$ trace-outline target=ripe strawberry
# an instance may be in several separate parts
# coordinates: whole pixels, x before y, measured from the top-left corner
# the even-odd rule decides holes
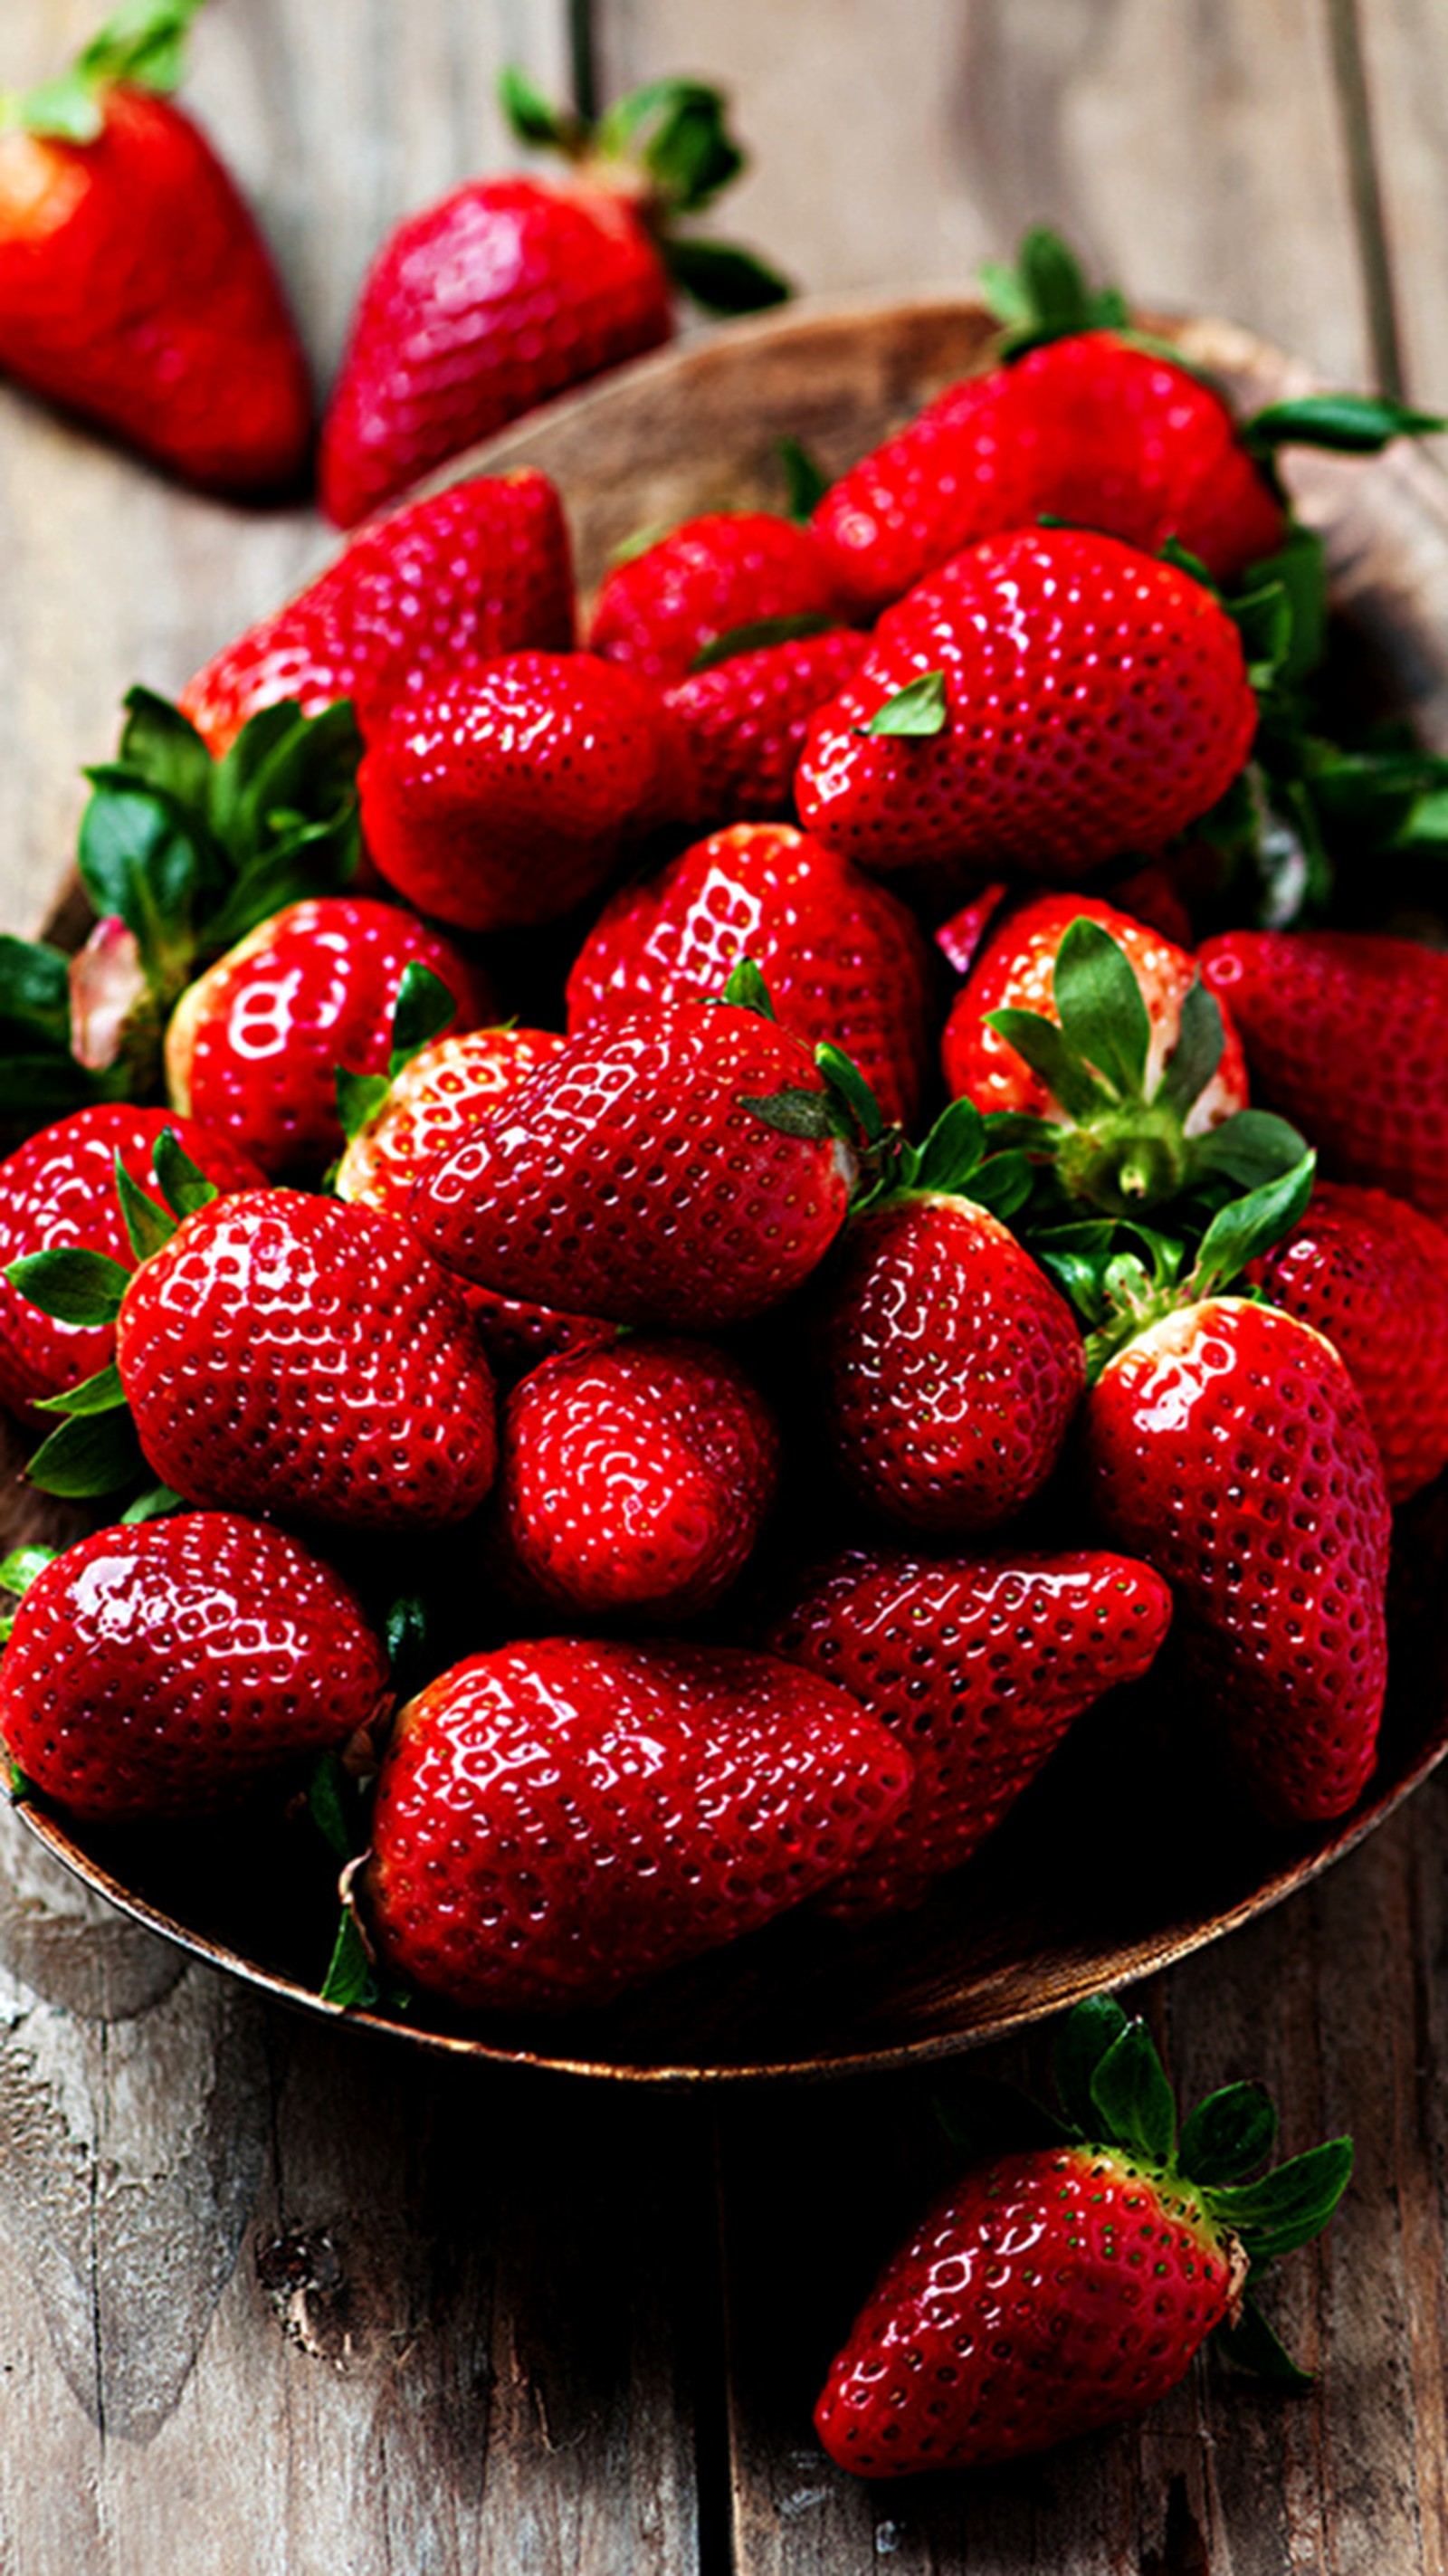
[[[128,1258],[129,1244],[113,1180],[117,1154],[139,1186],[149,1179],[153,1146],[169,1127],[187,1155],[223,1191],[261,1187],[265,1175],[231,1138],[165,1112],[116,1103],[87,1108],[32,1137],[0,1166],[0,1403],[19,1409],[62,1393],[110,1363],[115,1335],[110,1325],[80,1329],[42,1313],[2,1276],[10,1262],[35,1251],[78,1246],[116,1260]]]
[[[876,1203],[852,1219],[828,1274],[816,1315],[814,1348],[827,1444],[837,1471],[858,1499],[911,1529],[955,1537],[994,1529],[1015,1516],[1050,1479],[1086,1384],[1083,1340],[1067,1303],[1007,1227],[987,1209],[946,1191],[923,1189]]]
[[[1226,586],[1281,547],[1287,515],[1217,393],[1183,367],[1104,330],[1057,338],[1010,363],[946,389],[912,425],[853,467],[818,504],[812,523],[833,559],[845,597],[863,614],[875,614],[971,544],[1048,515],[1113,536],[1154,555],[1172,537]]]
[[[684,681],[704,655],[726,638],[780,620],[835,620],[839,607],[833,571],[811,530],[768,511],[712,512],[686,521],[609,572],[597,596],[588,640],[590,650],[662,684]]]
[[[309,714],[343,697],[353,700],[365,721],[375,721],[401,696],[467,664],[524,648],[567,651],[575,641],[571,553],[558,493],[545,474],[527,467],[500,477],[474,476],[396,513],[363,531],[325,572],[275,614],[247,630],[196,673],[182,694],[181,707],[217,755],[226,750],[252,715],[281,700],[295,700]]]
[[[1209,810],[1244,766],[1256,727],[1256,707],[1235,625],[1200,581],[1106,537],[1048,528],[1005,536],[969,549],[884,616],[859,674],[812,720],[796,786],[801,821],[829,846],[875,870],[949,856],[985,871],[1007,862],[1031,874],[1069,883],[1109,856],[1162,843]]]
[[[1146,1327],[1105,1365],[1082,1411],[1081,1461],[1087,1507],[1102,1538],[1154,1564],[1173,1586],[1177,1633],[1194,1680],[1221,1724],[1237,1771],[1261,1811],[1276,1823],[1313,1823],[1350,1810],[1373,1771],[1388,1666],[1384,1604],[1391,1522],[1382,1463],[1360,1398],[1337,1351],[1297,1318],[1238,1298],[1213,1296],[1186,1305]]]
[[[1323,1182],[1314,1191],[1308,1210],[1252,1274],[1272,1304],[1319,1331],[1338,1350],[1356,1386],[1383,1459],[1390,1502],[1396,1507],[1437,1476],[1448,1461],[1448,1234],[1421,1212],[1383,1192]]]
[[[824,2447],[840,2466],[869,2478],[976,2465],[1033,2454],[1137,2413],[1175,2386],[1214,2330],[1237,2362],[1300,2380],[1254,2302],[1257,2270],[1321,2233],[1347,2185],[1353,2142],[1339,2137],[1247,2180],[1271,2148],[1277,2122],[1260,2086],[1235,2083],[1204,2099],[1178,2131],[1172,2093],[1146,2030],[1104,1997],[1075,2009],[1057,2044],[1057,2085],[1067,2120],[1035,2119],[1056,2143],[997,2151],[945,2190],[889,2262],[832,2366],[814,2418]]]
[[[451,924],[477,930],[531,926],[556,919],[599,889],[623,851],[659,823],[693,817],[696,789],[684,736],[655,693],[629,672],[613,670],[590,656],[521,652],[443,679],[405,699],[373,730],[358,778],[364,839],[379,872],[411,901]]]
[[[0,147],[0,366],[29,387],[91,421],[194,484],[222,493],[259,493],[295,482],[305,462],[312,425],[307,365],[267,250],[230,176],[197,127],[159,92],[179,78],[181,31],[200,0],[152,0],[119,11],[62,79],[9,102]]]
[[[581,1642],[562,1637],[481,1654],[445,1673],[403,1711],[379,1783],[364,1897],[383,1959],[406,1979],[472,2010],[547,2010],[596,2005],[680,1962],[749,1932],[813,1893],[863,1851],[905,1798],[911,1766],[902,1748],[842,1692],[772,1658],[736,1650]]]
[[[336,1067],[373,1075],[387,1066],[390,1012],[404,971],[416,960],[448,986],[466,1026],[488,1016],[493,1005],[484,980],[439,933],[393,905],[350,895],[292,904],[264,921],[188,989],[171,1017],[164,1048],[168,1094],[176,1108],[235,1140],[272,1176],[323,1168],[344,1144],[336,1103]]]
[[[656,82],[616,104],[596,127],[557,113],[514,71],[502,83],[503,106],[521,140],[562,150],[573,167],[566,184],[512,176],[471,181],[395,229],[368,272],[323,432],[320,465],[323,506],[337,523],[348,526],[422,475],[541,401],[663,341],[672,331],[670,272],[703,301],[740,311],[788,293],[782,281],[742,254],[660,237],[672,215],[705,206],[742,164],[725,130],[721,97],[695,82]]]
[[[924,1088],[932,997],[927,949],[910,913],[892,894],[790,826],[740,824],[697,843],[651,880],[621,888],[584,942],[568,980],[569,1030],[594,1027],[646,1003],[714,993],[745,956],[761,970],[781,1024],[807,1042],[834,1041],[850,1055],[874,1090],[887,1117],[910,1124],[918,1112]]]
[[[752,1549],[778,1480],[779,1437],[770,1409],[735,1361],[706,1344],[640,1336],[609,1350],[576,1353],[546,1361],[517,1386],[505,1409],[491,1520],[490,1570],[512,1598],[598,1615],[625,1610],[659,1619],[685,1618],[712,1606],[734,1582]]]
[[[351,1590],[332,1570],[277,1530],[229,1514],[201,1512],[102,1530],[43,1567],[26,1588],[0,1667],[0,1735],[26,1780],[71,1814],[105,1823],[198,1815],[238,1800],[258,1778],[302,1756],[340,1747],[386,1706],[387,1670],[384,1654]]]
[[[1232,931],[1205,942],[1199,956],[1204,981],[1233,1014],[1258,1094],[1307,1131],[1334,1178],[1382,1187],[1448,1223],[1448,956],[1395,937],[1339,931],[1275,932]]]
[[[821,1260],[844,1217],[854,1160],[832,1130],[827,1087],[801,1044],[753,1010],[722,1003],[679,1002],[573,1037],[462,1143],[423,1173],[412,1198],[412,1227],[439,1261],[501,1293],[629,1323],[706,1331],[762,1311],[787,1295]]]
[[[867,640],[850,628],[833,629],[737,652],[672,684],[663,691],[664,702],[685,731],[699,784],[700,814],[718,823],[789,815],[792,809],[793,784],[810,717],[836,694],[863,660]]]
[[[907,1745],[916,1766],[907,1804],[861,1862],[835,1882],[821,1901],[830,1913],[862,1920],[918,1904],[941,1874],[965,1862],[997,1825],[1084,1709],[1111,1687],[1137,1679],[1149,1668],[1169,1624],[1172,1600],[1162,1580],[1146,1566],[1118,1556],[1085,1553],[926,1560],[888,1550],[852,1550],[812,1570],[773,1612],[762,1643],[845,1689]]]

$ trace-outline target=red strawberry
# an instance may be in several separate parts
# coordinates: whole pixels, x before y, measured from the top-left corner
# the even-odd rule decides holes
[[[812,525],[833,571],[839,596],[859,617],[870,620],[963,549],[996,532],[1029,525],[1037,518],[1034,438],[1018,435],[1013,415],[1013,371],[1001,367],[945,389],[912,424],[861,460],[827,491],[814,511]]]
[[[1205,942],[1199,956],[1204,980],[1233,1014],[1258,1094],[1306,1129],[1333,1177],[1382,1187],[1448,1223],[1448,956],[1402,939],[1358,932],[1230,932]]]
[[[609,1350],[577,1353],[546,1361],[517,1386],[506,1407],[493,1505],[490,1568],[512,1597],[597,1615],[625,1609],[660,1619],[687,1617],[712,1606],[731,1585],[749,1556],[778,1479],[779,1437],[769,1408],[733,1359],[708,1345],[641,1336]]]
[[[146,1461],[164,1484],[197,1505],[392,1529],[457,1521],[475,1509],[492,1481],[495,1453],[493,1384],[457,1291],[395,1221],[369,1209],[268,1188],[203,1206],[142,1263],[120,1299],[116,1360]]]
[[[379,1784],[364,1892],[383,1958],[406,1979],[470,2009],[547,2010],[604,2003],[628,1987],[756,1928],[810,1895],[858,1856],[898,1808],[909,1785],[909,1756],[844,1693],[772,1658],[733,1650],[549,1640],[481,1654],[447,1672],[403,1711]]]
[[[751,1009],[684,1001],[573,1038],[451,1153],[439,1158],[417,1184],[410,1216],[420,1238],[445,1265],[502,1293],[631,1323],[706,1331],[762,1311],[785,1297],[819,1263],[843,1220],[854,1161],[831,1131],[827,1087],[800,1043]]]
[[[1063,1297],[1001,1221],[965,1198],[926,1189],[886,1201],[854,1217],[832,1266],[817,1315],[815,1349],[828,1447],[840,1476],[862,1501],[913,1529],[949,1536],[992,1530],[1018,1513],[1050,1478],[1085,1387],[1083,1338]]]
[[[610,571],[598,594],[589,635],[590,650],[660,683],[685,681],[700,655],[729,635],[781,619],[834,618],[839,605],[833,571],[811,530],[767,511],[713,512],[687,521]]]
[[[466,1025],[488,1016],[493,1006],[485,982],[443,937],[405,911],[375,900],[341,895],[291,905],[262,923],[187,990],[171,1019],[166,1038],[166,1083],[173,1105],[242,1145],[273,1176],[325,1166],[343,1147],[335,1093],[336,1068],[375,1074],[387,1067],[391,1009],[406,967],[416,960],[446,984]]]
[[[834,1041],[860,1066],[888,1117],[910,1124],[921,1106],[932,998],[927,950],[910,913],[889,892],[790,826],[741,824],[698,843],[651,880],[621,889],[579,951],[568,984],[569,1026],[575,1032],[655,1001],[715,993],[746,956],[760,968],[782,1025],[809,1043]]]
[[[1123,1557],[1086,1553],[930,1560],[874,1549],[850,1551],[813,1570],[774,1612],[763,1640],[770,1650],[843,1687],[907,1746],[916,1764],[912,1795],[863,1860],[833,1884],[822,1902],[831,1913],[864,1919],[917,1904],[940,1875],[961,1865],[991,1833],[1082,1711],[1116,1684],[1137,1680],[1151,1664],[1171,1619],[1171,1594],[1150,1568]]]
[[[1195,1680],[1223,1726],[1237,1771],[1264,1815],[1293,1825],[1337,1817],[1353,1806],[1372,1773],[1388,1668],[1384,1604],[1391,1524],[1382,1463],[1360,1398],[1338,1353],[1310,1327],[1266,1305],[1211,1296],[1150,1324],[1105,1366],[1084,1407],[1081,1454],[1087,1507],[1104,1539],[1154,1564],[1174,1587],[1178,1634]]]
[[[1276,2124],[1269,2098],[1253,2083],[1228,2086],[1199,2105],[1178,2131],[1171,2091],[1145,2027],[1105,1997],[1076,2008],[1057,2043],[1057,2082],[1069,2126],[1053,2123],[1059,2144],[999,2152],[952,2183],[889,2262],[833,2364],[814,2418],[824,2447],[840,2466],[867,2478],[978,2465],[1032,2454],[1135,2414],[1180,2382],[1210,2333],[1222,2329],[1235,2360],[1290,2375],[1292,2369],[1251,2294],[1257,2269],[1319,2234],[1352,2173],[1352,2140],[1340,2137],[1246,2181],[1271,2148]],[[1230,2337],[1246,2310],[1240,2343]]]
[[[572,568],[567,530],[556,489],[542,472],[527,467],[500,477],[473,477],[365,529],[327,570],[278,612],[248,630],[205,665],[186,686],[180,705],[215,753],[223,753],[257,710],[288,698],[310,713],[346,696],[369,721],[436,674],[520,648],[568,650],[574,642]]]
[[[26,1589],[0,1668],[0,1736],[27,1780],[73,1815],[104,1822],[197,1815],[239,1799],[259,1777],[300,1757],[339,1747],[382,1712],[387,1688],[386,1658],[348,1585],[290,1538],[255,1522],[220,1513],[192,1514],[99,1531],[44,1567]]]
[[[378,869],[407,899],[452,924],[475,930],[531,926],[556,919],[599,888],[623,851],[659,823],[692,817],[696,790],[683,733],[652,691],[628,672],[613,670],[589,656],[521,652],[443,679],[403,701],[373,730],[358,778],[365,842]]]
[[[155,0],[149,8],[121,10],[64,78],[9,103],[0,146],[0,368],[197,485],[223,493],[260,493],[295,481],[305,463],[312,425],[307,365],[267,250],[230,176],[195,125],[157,92],[179,75],[179,33],[192,8]]]
[[[1448,1234],[1421,1212],[1386,1193],[1324,1182],[1317,1185],[1306,1213],[1252,1274],[1272,1303],[1315,1329],[1336,1347],[1357,1387],[1384,1462],[1390,1501],[1397,1506],[1437,1476],[1448,1461]]]
[[[947,856],[986,870],[1005,862],[1062,882],[1123,851],[1161,844],[1209,810],[1243,767],[1256,729],[1256,708],[1236,627],[1212,595],[1189,575],[1108,538],[1049,528],[992,539],[963,554],[884,617],[860,673],[812,721],[796,786],[801,820],[831,847],[876,870]]]
[[[2,1276],[10,1262],[37,1251],[77,1245],[117,1261],[129,1258],[129,1244],[113,1180],[117,1153],[138,1185],[150,1183],[152,1148],[167,1127],[173,1130],[186,1155],[223,1191],[261,1187],[263,1172],[231,1138],[165,1112],[116,1103],[87,1108],[34,1136],[0,1166],[0,1402],[19,1409],[67,1390],[107,1365],[113,1354],[113,1326],[78,1328],[44,1314]]]
[[[837,628],[736,653],[675,683],[663,691],[664,701],[685,731],[699,784],[699,812],[717,822],[784,816],[792,810],[793,782],[811,715],[834,696],[858,666],[867,648],[865,639],[851,628]]]

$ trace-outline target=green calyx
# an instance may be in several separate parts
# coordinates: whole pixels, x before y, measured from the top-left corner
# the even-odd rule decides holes
[[[184,73],[185,37],[204,0],[125,0],[64,72],[23,92],[0,97],[0,130],[15,129],[81,144],[93,141],[103,128],[105,91],[118,83],[163,94],[177,87]]]
[[[682,77],[653,80],[623,97],[595,121],[555,106],[525,73],[511,65],[500,75],[499,99],[514,136],[528,147],[560,152],[579,173],[626,192],[656,237],[661,256],[674,284],[711,312],[740,314],[787,301],[793,289],[777,271],[748,251],[706,237],[676,233],[677,219],[704,211],[745,167],[745,154],[729,130],[726,99],[715,87]]]
[[[1285,2353],[1257,2304],[1254,2291],[1270,2264],[1321,2234],[1337,2207],[1353,2171],[1353,2141],[1339,2136],[1263,2172],[1276,2139],[1276,2114],[1262,2085],[1238,2081],[1207,2096],[1179,2123],[1172,2089],[1144,2021],[1129,2018],[1114,1998],[1103,1995],[1076,2006],[1058,2026],[1054,2063],[1057,2114],[998,2085],[980,2090],[968,2077],[958,2097],[938,2106],[952,2141],[974,2157],[1051,2144],[1126,2157],[1158,2193],[1229,2241],[1229,2254],[1245,2267],[1239,2306],[1215,2332],[1218,2345],[1233,2362],[1293,2388],[1310,2384]]]
[[[1048,227],[1032,227],[1022,238],[1015,263],[984,262],[977,275],[985,302],[1003,326],[1000,355],[1011,359],[1054,339],[1097,328],[1123,328],[1130,323],[1129,307],[1119,288],[1091,289],[1081,264],[1064,240]]]
[[[949,715],[944,672],[935,670],[920,677],[886,699],[866,722],[851,729],[860,738],[931,739],[946,730]]]
[[[408,963],[399,981],[391,1022],[391,1044],[386,1074],[360,1075],[338,1066],[335,1075],[335,1091],[339,1118],[347,1143],[351,1143],[380,1117],[397,1079],[414,1058],[450,1027],[456,1017],[456,1001],[450,989],[436,974],[416,959]]]

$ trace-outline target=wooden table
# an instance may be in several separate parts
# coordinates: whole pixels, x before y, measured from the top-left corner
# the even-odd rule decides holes
[[[809,2410],[824,2363],[885,2246],[945,2164],[923,2079],[691,2100],[468,2075],[275,2013],[94,1904],[0,1821],[0,2568],[5,2576],[634,2576],[859,2576],[888,2562],[904,2576],[1437,2575],[1445,2566],[1446,1782],[1443,1776],[1313,1891],[1139,1996],[1186,2091],[1252,2072],[1276,2088],[1289,2151],[1342,2126],[1358,2137],[1358,2179],[1326,2246],[1283,2271],[1273,2313],[1320,2383],[1309,2400],[1279,2400],[1207,2366],[1141,2425],[1018,2471],[869,2491],[832,2472],[810,2437]],[[1140,299],[1235,314],[1346,382],[1395,381],[1420,400],[1448,398],[1448,13],[1418,0],[790,0],[602,0],[588,33],[606,90],[668,67],[728,78],[760,165],[720,222],[749,233],[814,289],[959,277],[1039,215],[1054,219]],[[330,550],[314,519],[248,516],[185,497],[12,396],[0,397],[0,918],[33,929],[65,862],[80,800],[77,766],[109,749],[118,694],[133,676],[167,688]],[[503,151],[490,86],[507,54],[558,87],[587,11],[547,0],[219,0],[197,31],[192,95],[262,204],[324,372],[332,366],[365,256],[392,217]],[[3,72],[33,78],[91,23],[91,0],[9,0]],[[1034,2044],[993,2053],[997,2073],[1041,2065]]]

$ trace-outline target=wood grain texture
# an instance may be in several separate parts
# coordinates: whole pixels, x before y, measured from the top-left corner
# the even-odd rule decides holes
[[[1448,235],[1448,21],[1434,0],[1372,0],[1355,17],[1374,145],[1405,389],[1413,399],[1440,410],[1448,409],[1448,280],[1442,247]]]

